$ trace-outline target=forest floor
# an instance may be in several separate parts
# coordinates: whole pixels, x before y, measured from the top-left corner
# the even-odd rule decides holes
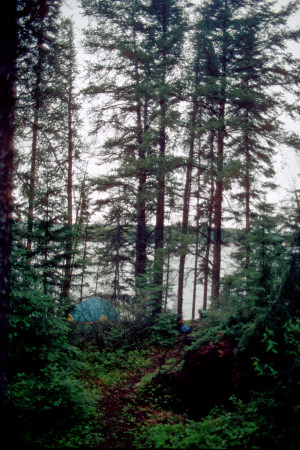
[[[137,368],[134,371],[125,373],[123,378],[115,386],[101,386],[101,399],[99,403],[101,410],[99,417],[99,425],[102,441],[96,448],[136,448],[134,445],[134,439],[142,425],[146,425],[150,426],[160,423],[177,423],[184,420],[182,416],[171,411],[165,410],[158,404],[155,404],[151,395],[151,387],[145,380],[149,380],[159,372],[167,362],[174,366],[182,360],[186,342],[180,335],[170,347],[159,346],[149,349],[149,358],[151,362],[147,367]],[[143,386],[141,395],[141,386]]]

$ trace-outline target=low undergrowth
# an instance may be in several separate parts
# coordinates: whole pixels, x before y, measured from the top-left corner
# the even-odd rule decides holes
[[[59,352],[60,356],[35,372],[34,378],[24,372],[14,379],[10,393],[15,409],[14,416],[17,420],[14,426],[23,425],[18,440],[36,447],[59,448],[146,448],[257,449],[271,447],[278,450],[284,442],[286,450],[293,450],[292,444],[300,437],[290,435],[296,431],[296,425],[287,420],[288,417],[298,417],[294,387],[289,386],[284,374],[279,373],[276,348],[279,344],[269,329],[264,335],[262,344],[266,346],[267,355],[271,354],[272,360],[264,359],[264,366],[259,358],[253,359],[255,382],[259,379],[265,380],[269,388],[250,392],[246,400],[232,394],[226,404],[215,404],[210,411],[199,418],[191,420],[184,402],[182,380],[183,364],[198,345],[204,350],[203,338],[211,346],[212,340],[203,335],[211,329],[208,321],[206,329],[202,328],[194,347],[178,333],[174,326],[175,320],[167,317],[156,322],[154,329],[144,330],[144,338],[133,340],[131,330],[127,331],[130,341],[122,341],[124,328],[97,326],[91,335],[83,333],[69,338],[77,341],[77,345],[72,347],[64,340],[65,353]],[[294,372],[298,366],[298,346],[299,320],[284,326],[287,355],[295,358]],[[39,424],[38,415],[44,419],[45,429],[34,429],[33,424]],[[226,355],[226,348],[217,347],[216,353],[223,359]],[[70,353],[67,365],[62,357],[67,355],[67,349]],[[71,359],[75,365],[70,372]],[[201,387],[207,390],[207,385]]]
[[[146,425],[141,426],[138,433],[136,433],[134,443],[134,448],[180,448],[184,449],[195,448],[219,449],[236,448],[246,449],[250,448],[254,449],[259,448],[257,444],[260,436],[261,439],[262,424],[255,404],[245,405],[239,400],[233,397],[232,401],[235,407],[233,411],[229,412],[224,407],[216,407],[202,421],[193,421],[183,417],[182,421],[176,424],[170,423],[158,423],[152,426]]]
[[[103,386],[116,386],[120,383],[126,380],[131,373],[141,369],[149,367],[151,364],[151,360],[149,357],[149,350],[133,350],[127,351],[121,348],[113,352],[104,350],[100,351],[92,347],[85,350],[86,358],[86,364],[81,374],[84,379],[97,379],[98,383]]]

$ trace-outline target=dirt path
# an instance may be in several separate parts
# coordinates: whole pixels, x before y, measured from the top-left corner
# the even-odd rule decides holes
[[[146,403],[141,396],[137,395],[137,385],[146,374],[153,373],[160,365],[165,353],[165,348],[160,348],[155,350],[149,355],[152,362],[151,366],[147,368],[139,369],[128,376],[116,387],[106,387],[102,392],[102,397],[100,402],[101,410],[99,418],[99,423],[104,441],[97,448],[115,449],[113,448],[134,448],[133,443],[133,431],[138,425],[142,424],[146,421],[153,420],[153,417],[157,417],[159,421],[162,419],[162,410]],[[182,353],[182,349],[175,346],[166,356],[174,358],[180,358]]]

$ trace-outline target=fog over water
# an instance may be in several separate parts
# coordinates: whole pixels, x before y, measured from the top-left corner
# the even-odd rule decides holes
[[[183,317],[186,321],[192,318],[193,289],[194,287],[194,276],[195,256],[191,255],[187,255],[185,269],[185,281],[183,293]],[[172,311],[176,312],[177,308],[178,275],[179,257],[173,257],[171,260],[169,274],[167,296],[167,308]],[[95,293],[95,279],[91,276],[85,276],[85,286],[83,292],[83,299],[96,295],[102,295],[98,293],[100,292],[103,296],[111,294],[113,289],[112,276],[106,276],[99,278],[98,282],[100,287]],[[233,262],[230,257],[233,247],[222,247],[222,256],[221,275],[223,276],[233,271]],[[198,283],[196,287],[195,316],[196,320],[198,317],[198,310],[203,308],[203,284]],[[126,285],[126,281],[120,278],[120,284]],[[208,293],[208,305],[209,307],[210,288],[209,284]],[[90,268],[91,272],[96,272],[96,266]],[[134,295],[128,289],[126,293]],[[198,262],[198,268],[201,261],[199,257]],[[199,272],[197,277],[201,277],[201,273]],[[128,276],[129,271],[124,270]],[[107,280],[107,284],[105,283],[105,279]]]
[[[188,320],[192,318],[193,289],[194,281],[194,266],[195,262],[193,256],[188,256],[186,262],[186,275],[184,288],[183,295],[183,319]],[[233,270],[232,261],[230,258],[230,254],[233,248],[227,247],[222,248],[222,276],[229,274]],[[204,289],[203,284],[197,284],[196,291],[195,318],[198,318],[198,310],[203,308],[203,291]],[[175,274],[173,277],[174,292],[175,302],[175,309],[177,305],[177,284],[178,278]],[[175,258],[173,263],[173,267],[175,267],[178,273],[179,258]],[[209,304],[210,290],[210,286],[209,284],[208,295],[208,306]]]

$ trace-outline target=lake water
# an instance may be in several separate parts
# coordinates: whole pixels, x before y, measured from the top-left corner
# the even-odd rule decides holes
[[[194,267],[195,261],[194,256],[188,255],[186,259],[185,273],[186,272],[183,294],[183,317],[186,321],[192,318],[193,287],[194,283]],[[173,269],[173,272],[171,276],[171,285],[173,288],[172,292],[168,297],[168,306],[176,311],[177,305],[178,274],[179,258],[174,258],[171,265]],[[229,274],[232,269],[232,262],[230,259],[231,248],[222,248],[222,258],[221,275],[223,276]],[[198,310],[203,308],[203,293],[204,289],[203,284],[197,284],[196,290],[195,313],[195,318],[198,318]],[[210,288],[209,284],[208,291],[208,303],[209,305]]]
[[[186,320],[192,319],[193,286],[194,282],[194,272],[195,258],[191,255],[187,255],[185,269],[185,281],[183,293],[183,318]],[[179,257],[174,257],[171,261],[171,268],[169,274],[169,283],[167,303],[167,307],[175,312],[177,308],[178,273],[179,261]],[[232,268],[232,261],[230,261],[230,254],[232,249],[228,248],[222,248],[222,262],[221,271],[222,275],[228,274]],[[202,309],[203,305],[203,284],[197,284],[196,291],[195,318],[197,318],[199,308]],[[84,298],[95,295],[95,281],[89,277],[85,277],[86,286],[84,289]],[[210,286],[209,284],[208,293],[208,303],[209,305]],[[108,290],[112,288],[108,286]]]

